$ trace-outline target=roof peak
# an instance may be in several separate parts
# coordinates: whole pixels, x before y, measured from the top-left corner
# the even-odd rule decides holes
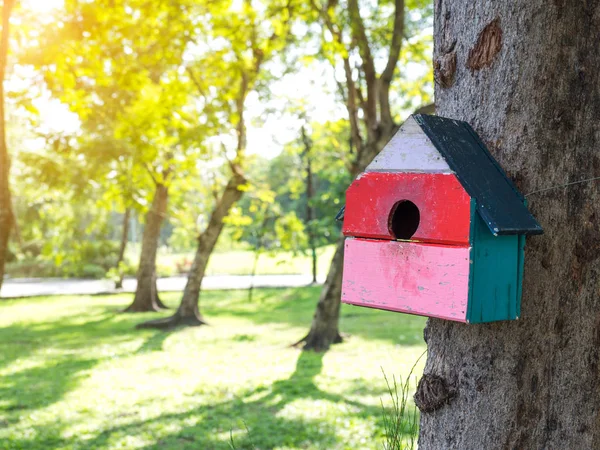
[[[477,210],[484,221],[494,235],[513,234],[542,234],[542,228],[528,210],[523,196],[509,178],[471,126],[466,122],[434,115],[416,114],[408,118],[415,121],[461,183],[469,195],[476,200]],[[400,129],[391,141],[399,135]]]

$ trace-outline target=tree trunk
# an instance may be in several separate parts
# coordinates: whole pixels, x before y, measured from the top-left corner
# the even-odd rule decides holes
[[[253,263],[250,276],[250,285],[248,291],[248,302],[251,303],[253,299],[254,285],[254,279],[256,275],[259,260],[261,252],[261,247],[257,246],[255,249]]]
[[[10,234],[14,219],[13,214],[10,188],[9,183],[10,161],[6,140],[5,107],[5,101],[4,82],[6,70],[9,41],[9,20],[14,2],[14,0],[4,0],[2,11],[2,28],[0,38],[0,290],[2,286],[5,270],[5,265],[8,253],[8,245]]]
[[[333,344],[342,343],[342,337],[339,331],[339,317],[342,280],[344,245],[345,239],[341,235],[337,243],[336,248],[325,283],[322,289],[309,333],[294,345],[304,344],[303,350],[324,351],[328,349]]]
[[[309,245],[311,250],[312,264],[312,283],[316,285],[317,279],[317,267],[316,244],[316,238],[314,230],[315,211],[312,202],[314,195],[314,191],[312,167],[311,155],[308,151],[306,155],[307,160],[306,165],[306,194],[307,198],[306,215],[306,220],[308,228],[308,233]]]
[[[330,265],[327,278],[322,290],[313,319],[309,333],[302,339],[293,345],[297,346],[304,342],[303,350],[326,351],[332,344],[341,343],[343,339],[338,329],[343,268],[344,237],[340,236],[335,253]],[[383,148],[392,137],[397,127],[393,126],[389,128],[380,127],[380,135],[378,140],[365,146],[359,157],[354,162],[351,169],[351,174],[353,178],[362,172],[371,161]]]
[[[352,44],[357,46],[362,61],[357,81],[349,56],[350,50],[342,57],[346,82],[344,97],[350,125],[351,147],[355,155],[350,168],[351,176],[355,177],[362,172],[393,135],[396,129],[389,103],[389,93],[404,38],[404,0],[395,0],[393,29],[389,46],[388,59],[384,69],[378,78],[375,68],[375,64],[364,22],[360,14],[360,8],[357,0],[349,0],[347,4],[349,25],[352,31]],[[303,349],[325,351],[332,344],[342,341],[338,328],[340,306],[343,263],[343,238],[340,238],[336,252],[329,270],[327,281],[323,287],[310,330],[307,336],[295,344],[305,343]],[[340,46],[346,47],[344,36],[333,23],[329,3],[324,10],[316,7],[323,21]],[[362,91],[360,79],[365,83],[366,99]],[[367,138],[362,138],[365,131]],[[364,126],[360,127],[360,120]]]
[[[308,236],[309,246],[311,250],[312,264],[312,283],[316,285],[317,279],[317,266],[316,239],[313,221],[315,218],[315,209],[312,204],[312,200],[314,196],[314,188],[312,166],[312,157],[311,155],[312,143],[307,134],[304,124],[301,128],[301,135],[304,147],[302,155],[306,160],[306,176],[305,181],[306,187],[305,189],[307,201],[306,206],[306,218],[305,222],[308,232]]]
[[[234,173],[211,215],[208,226],[199,237],[197,249],[192,266],[190,270],[181,302],[176,312],[173,316],[162,319],[154,320],[139,324],[137,328],[149,328],[168,329],[180,326],[197,326],[205,324],[199,309],[199,300],[202,282],[210,256],[218,240],[224,225],[224,218],[228,215],[231,208],[243,196],[243,191],[239,189],[246,181],[240,173]]]
[[[425,336],[429,348],[425,372],[415,398],[422,407],[419,449],[600,449],[600,300],[598,284],[600,277],[600,196],[597,183],[588,182],[531,194],[528,198],[530,208],[545,229],[545,234],[527,240],[521,319],[516,321],[471,326],[429,318]],[[436,108],[438,115],[469,121],[524,194],[600,175],[598,120],[600,113],[600,1],[533,0],[516,2],[437,0],[435,26]]]
[[[124,275],[122,271],[119,266],[124,260],[125,253],[128,240],[129,228],[129,224],[131,212],[131,208],[126,208],[125,213],[123,219],[121,240],[120,245],[118,257],[116,264],[119,279],[115,283],[115,289],[121,289],[123,281]]]
[[[160,234],[160,230],[167,210],[168,192],[167,187],[161,184],[157,184],[152,204],[150,210],[146,213],[145,224],[142,237],[142,245],[138,270],[137,275],[137,285],[133,303],[123,312],[136,312],[157,311],[164,307],[158,296],[156,284],[156,257]]]

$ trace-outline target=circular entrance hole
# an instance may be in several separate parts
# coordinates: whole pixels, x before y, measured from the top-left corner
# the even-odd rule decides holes
[[[418,229],[420,222],[420,213],[418,207],[412,202],[408,200],[403,200],[394,204],[390,213],[389,222],[389,228],[391,232],[396,239],[400,239],[407,240],[411,238]]]

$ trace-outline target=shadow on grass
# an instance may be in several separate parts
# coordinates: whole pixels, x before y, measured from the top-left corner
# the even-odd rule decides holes
[[[107,429],[94,437],[81,442],[53,437],[55,445],[68,446],[76,445],[85,449],[105,448],[137,435],[151,436],[160,435],[154,443],[146,445],[144,449],[231,449],[230,438],[235,449],[274,448],[303,448],[309,446],[320,448],[332,448],[339,443],[340,438],[335,422],[327,420],[326,407],[340,407],[350,409],[351,420],[362,419],[374,421],[379,430],[382,425],[382,412],[380,407],[351,400],[341,395],[321,390],[314,381],[323,368],[323,354],[300,352],[295,370],[288,379],[277,381],[270,387],[261,387],[229,400],[213,404],[205,404],[184,412],[163,414],[148,420],[137,421]],[[296,417],[293,403],[304,399],[320,401],[312,417]],[[166,436],[161,430],[172,428],[179,430]],[[20,444],[31,444],[31,440]]]
[[[345,417],[349,420],[356,418],[374,421],[378,430],[382,428],[382,413],[379,405],[364,404],[341,395],[321,390],[315,381],[323,366],[323,354],[300,352],[293,375],[268,387],[260,387],[221,402],[204,404],[182,412],[162,414],[148,420],[136,420],[137,413],[131,417],[132,422],[115,426],[84,441],[77,437],[63,437],[62,432],[68,425],[57,421],[55,426],[0,442],[0,448],[104,448],[129,437],[141,436],[146,441],[156,441],[145,448],[229,449],[229,433],[232,429],[234,442],[238,449],[315,446],[319,448],[332,448],[341,440],[335,423],[327,420],[327,408],[348,409]],[[85,315],[64,314],[44,322],[16,323],[0,330],[0,367],[15,368],[0,380],[0,426],[10,426],[24,416],[58,401],[77,386],[81,379],[105,358],[95,347],[114,345],[143,336],[145,340],[134,353],[161,352],[170,333],[134,330],[134,324],[155,314],[115,315],[118,308],[113,304],[97,304],[86,307]],[[287,328],[291,326],[309,327],[320,288],[256,290],[254,303],[247,304],[245,291],[203,292],[203,307],[208,316],[235,316],[260,324],[272,324]],[[369,339],[385,339],[401,345],[420,343],[423,319],[357,308],[342,309],[342,330]],[[316,401],[314,415],[306,418],[306,411],[299,417],[294,403],[305,399]],[[345,390],[353,395],[384,395],[367,384],[361,384]],[[242,334],[231,339],[240,342],[255,340],[254,336]],[[170,306],[179,300],[179,294],[165,296]],[[121,355],[108,352],[106,358],[125,356],[132,350],[124,348]],[[198,393],[199,403],[207,399]],[[165,436],[165,429],[176,430]],[[22,359],[26,364],[14,363]]]
[[[0,379],[0,412],[31,411],[45,407],[61,399],[66,393],[75,388],[83,373],[93,368],[101,360],[90,356],[99,346],[108,346],[130,340],[136,333],[133,327],[135,320],[116,316],[103,307],[90,307],[90,316],[60,316],[57,320],[45,322],[18,323],[0,329],[0,368],[16,366]],[[23,368],[18,367],[21,360],[24,364]]]
[[[211,291],[203,292],[203,311],[207,317],[234,316],[247,319],[259,324],[282,323],[291,326],[309,328],[319,296],[320,287],[310,287],[279,289],[259,289],[255,291],[253,303],[246,302],[245,291]],[[366,339],[387,340],[399,345],[416,345],[423,344],[422,334],[426,319],[421,317],[342,304],[340,320],[340,331]]]
[[[163,345],[165,341],[174,331],[164,331],[160,330],[162,331],[157,331],[150,335],[144,342],[136,351],[135,354],[139,354],[155,352],[163,351]]]

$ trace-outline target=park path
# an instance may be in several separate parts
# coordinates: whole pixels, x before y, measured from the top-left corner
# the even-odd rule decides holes
[[[12,279],[5,279],[0,294],[0,298],[26,297],[56,295],[82,295],[105,294],[123,292],[135,292],[136,279],[124,279],[123,290],[115,290],[113,281],[108,280],[56,279],[30,278]],[[256,287],[297,287],[309,285],[312,277],[308,275],[257,275],[253,277],[249,275],[216,275],[214,276],[206,276],[203,281],[203,289],[213,290],[224,289],[247,289],[252,285]],[[159,278],[157,282],[158,290],[162,292],[176,291],[183,291],[187,279],[184,275],[165,278]],[[325,281],[320,278],[319,283]]]

